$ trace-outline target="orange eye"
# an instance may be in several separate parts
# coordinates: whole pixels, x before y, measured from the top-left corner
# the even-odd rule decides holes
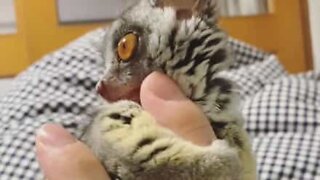
[[[138,37],[134,33],[130,33],[126,35],[119,41],[117,49],[118,57],[119,57],[121,61],[129,61],[132,57],[134,54],[137,48],[138,44]]]

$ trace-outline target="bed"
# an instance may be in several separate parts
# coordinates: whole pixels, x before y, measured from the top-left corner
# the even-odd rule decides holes
[[[10,78],[0,78],[0,97],[4,96],[8,91],[10,88],[11,83],[12,79]]]
[[[231,68],[221,73],[238,83],[241,88],[241,97],[243,101],[243,111],[246,121],[246,127],[252,139],[253,149],[257,157],[259,178],[263,180],[294,179],[313,180],[320,179],[320,72],[310,72],[293,75],[288,73],[275,55],[270,54],[238,40],[230,38],[229,44],[235,53],[235,62]],[[61,124],[76,136],[80,136],[82,131],[93,117],[97,108],[101,105],[94,87],[103,71],[104,63],[96,46],[108,30],[100,29],[86,35],[57,51],[46,56],[15,78],[8,93],[0,99],[0,179],[44,179],[35,158],[34,147],[34,133],[43,123],[52,122]]]

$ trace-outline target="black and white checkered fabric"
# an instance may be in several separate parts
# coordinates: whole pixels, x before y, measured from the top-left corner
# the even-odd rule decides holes
[[[237,40],[231,39],[229,44],[235,51],[236,63],[231,69],[221,74],[230,78],[237,82],[241,88],[243,102],[243,111],[247,120],[246,127],[252,137],[253,147],[258,163],[259,178],[263,180],[293,179],[304,180],[316,180],[320,178],[320,73],[311,72],[298,75],[288,75],[275,56],[266,53]],[[45,57],[40,61],[18,76],[10,92],[0,100],[0,180],[20,179],[27,180],[43,178],[35,158],[34,148],[35,132],[42,124],[49,122],[60,123],[78,137],[84,128],[92,118],[100,105],[99,99],[94,89],[96,83],[103,72],[104,64],[101,55],[96,47],[101,42],[101,38],[104,34],[105,30],[98,30],[87,35],[52,54]]]
[[[263,179],[287,179],[316,180],[320,179],[320,86],[320,74],[312,73],[318,80],[306,77],[308,76],[287,76],[281,77],[270,83],[265,85],[263,89],[244,102],[244,112],[247,121],[246,123],[247,129],[253,138],[254,149],[257,154],[260,178]]]
[[[233,38],[230,38],[229,43],[230,47],[233,49],[236,60],[232,66],[231,65],[230,69],[237,69],[241,67],[257,63],[258,62],[264,61],[265,59],[269,54],[257,48],[246,43]]]

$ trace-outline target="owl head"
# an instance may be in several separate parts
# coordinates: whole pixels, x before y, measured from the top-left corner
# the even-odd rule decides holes
[[[102,50],[106,65],[105,73],[98,85],[98,92],[106,99],[111,102],[123,99],[131,100],[139,102],[140,98],[140,86],[144,78],[153,71],[161,71],[165,72],[170,71],[170,63],[179,59],[178,55],[185,56],[188,46],[188,40],[191,34],[196,32],[197,26],[202,26],[202,30],[216,28],[217,15],[216,14],[216,0],[195,0],[192,8],[182,8],[171,6],[168,0],[140,0],[134,5],[125,10],[118,19],[114,21],[105,39],[105,45]]]

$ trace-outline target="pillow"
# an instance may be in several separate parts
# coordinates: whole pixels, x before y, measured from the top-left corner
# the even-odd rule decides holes
[[[251,97],[261,90],[267,85],[279,78],[287,75],[288,74],[276,56],[272,55],[265,55],[263,60],[259,60],[255,62],[253,61],[247,64],[243,64],[236,68],[232,68],[226,71],[221,72],[219,75],[220,76],[226,77],[230,79],[234,82],[239,86],[242,100],[245,101],[246,99]],[[251,58],[246,58],[249,59]]]
[[[34,149],[35,139],[34,134],[39,127],[45,123],[52,122],[61,124],[78,138],[85,126],[89,123],[99,106],[101,105],[95,92],[95,86],[104,69],[104,63],[100,53],[94,44],[101,42],[102,38],[107,31],[100,29],[85,36],[61,49],[45,57],[22,73],[14,80],[12,88],[6,96],[0,99],[0,179],[44,179],[36,162]]]
[[[244,66],[246,66],[259,62],[264,61],[270,54],[251,45],[231,37],[230,39],[229,37],[229,45],[233,50],[235,59],[235,63],[229,68],[231,69],[238,69]]]
[[[248,131],[253,138],[253,147],[257,155],[259,175],[261,179],[318,179],[320,176],[320,93],[320,73],[310,72],[306,74],[284,76],[268,84],[260,91],[246,100],[243,107],[243,111],[246,121],[246,127]]]
[[[301,133],[317,131],[320,125],[320,81],[316,81],[301,75],[291,75],[280,78],[265,86],[265,88],[250,98],[245,102],[243,111],[246,116],[247,126],[248,131],[255,136],[268,133],[286,132],[287,133]]]
[[[259,135],[253,139],[253,148],[256,154],[258,167],[258,173],[259,179],[264,180],[279,180],[277,179],[286,180],[316,180],[320,179],[320,167],[319,163],[320,153],[320,135],[319,131],[315,131],[311,132],[305,132],[303,133],[299,132],[295,133],[289,132],[270,133],[263,135]]]

